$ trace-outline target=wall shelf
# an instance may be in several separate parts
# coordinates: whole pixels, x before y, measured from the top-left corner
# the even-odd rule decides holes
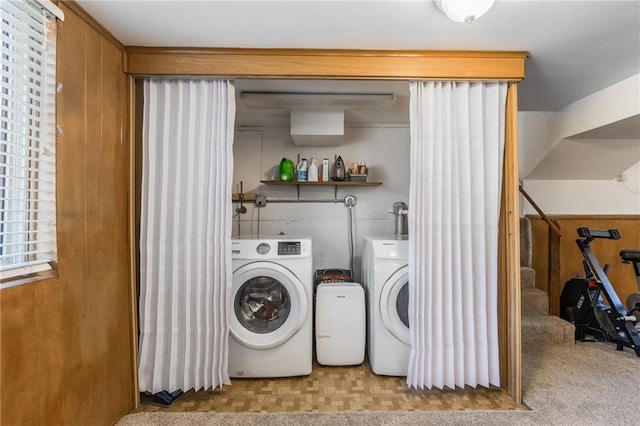
[[[378,186],[382,184],[382,182],[369,182],[365,181],[361,182],[357,181],[338,181],[318,182],[296,181],[288,181],[266,180],[261,180],[260,182],[267,185],[305,186],[328,186],[332,187],[347,186],[353,187],[360,186]]]
[[[382,185],[382,182],[353,181],[337,181],[319,182],[297,181],[262,180],[261,183],[267,185],[292,186],[296,186],[298,194],[298,200],[300,197],[300,187],[304,186],[309,187],[334,187],[334,197],[337,197],[337,191],[338,187],[370,187]]]

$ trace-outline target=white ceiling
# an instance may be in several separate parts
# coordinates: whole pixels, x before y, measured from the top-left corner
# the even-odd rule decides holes
[[[367,49],[469,50],[527,51],[526,78],[518,87],[519,111],[554,111],[618,82],[640,73],[640,0],[535,0],[498,0],[488,13],[471,24],[454,23],[438,10],[432,0],[348,1],[297,1],[75,0],[81,6],[126,46]],[[283,91],[377,93],[395,93],[397,101],[391,110],[345,111],[345,124],[407,125],[409,120],[407,83],[390,81],[266,80],[236,80],[236,91]],[[537,166],[537,174],[567,178],[611,178],[628,167],[629,141],[623,142],[607,155],[609,167],[602,177],[596,177],[584,167],[568,172],[564,164],[576,156],[577,149],[597,163],[607,140],[633,139],[640,144],[640,116],[616,123],[575,136],[578,140],[563,142]],[[238,101],[236,119],[237,126],[289,125],[289,110],[248,110]]]
[[[640,72],[640,0],[582,0],[540,0],[534,1],[498,0],[488,13],[469,25],[452,22],[439,11],[432,0],[394,1],[258,1],[76,0],[80,5],[126,46],[184,46],[276,48],[487,50],[529,51],[525,80],[519,87],[519,106],[521,111],[552,111]]]

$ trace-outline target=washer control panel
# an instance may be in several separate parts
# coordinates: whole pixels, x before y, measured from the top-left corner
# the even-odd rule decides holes
[[[289,239],[279,238],[251,239],[231,239],[231,254],[233,259],[257,259],[264,260],[281,258],[279,259],[307,258],[312,256],[312,241],[308,238],[301,238]]]
[[[278,256],[297,255],[301,255],[301,250],[300,241],[288,242],[282,241],[284,242],[278,242]]]

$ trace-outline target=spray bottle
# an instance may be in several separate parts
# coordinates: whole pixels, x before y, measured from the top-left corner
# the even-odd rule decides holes
[[[318,180],[318,166],[317,157],[315,153],[314,152],[308,166],[307,176],[307,180],[310,182],[317,182]]]

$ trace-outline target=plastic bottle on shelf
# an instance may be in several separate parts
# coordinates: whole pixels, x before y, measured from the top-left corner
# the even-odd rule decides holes
[[[322,181],[324,182],[328,182],[329,180],[329,159],[328,157],[324,157],[322,163]]]
[[[293,163],[290,159],[282,158],[279,168],[279,177],[281,181],[292,181],[294,178],[294,168]]]
[[[308,166],[306,158],[302,158],[300,162],[297,167],[297,180],[300,181],[307,181],[307,176]]]
[[[307,180],[310,182],[317,182],[318,180],[318,165],[317,158],[316,154],[313,154],[308,166],[307,175]]]

